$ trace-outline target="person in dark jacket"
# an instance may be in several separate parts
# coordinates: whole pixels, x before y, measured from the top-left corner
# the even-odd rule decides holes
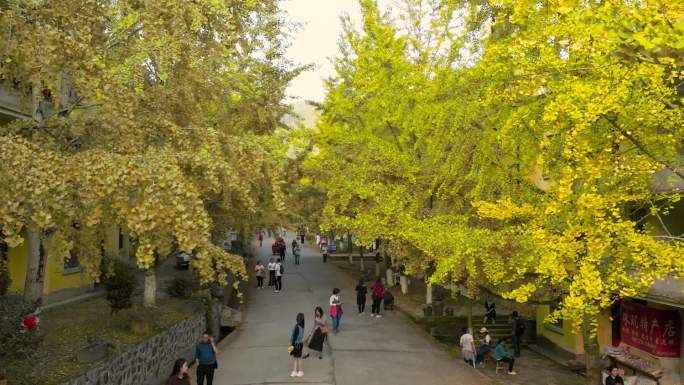
[[[190,381],[188,371],[188,364],[186,360],[182,358],[180,358],[175,361],[171,376],[167,380],[164,385],[190,385]]]
[[[358,309],[359,315],[364,314],[365,310],[366,299],[367,293],[367,288],[364,282],[364,278],[360,278],[358,283],[355,289]]]
[[[519,315],[517,311],[513,311],[511,315],[511,321],[510,319],[511,329],[511,335],[514,353],[515,357],[520,357],[521,351],[521,346],[522,340],[525,330],[525,324],[523,319]]]
[[[296,323],[293,329],[292,335],[290,339],[290,354],[293,358],[293,370],[290,376],[293,377],[302,377],[304,373],[302,369],[302,353],[304,342],[304,335],[305,321],[303,313],[298,313],[296,317]]]
[[[484,304],[485,308],[485,312],[484,319],[483,323],[486,324],[488,320],[489,322],[491,319],[491,323],[494,324],[496,323],[496,314],[495,303],[493,302],[489,303],[486,299]]]
[[[623,379],[619,374],[619,369],[615,366],[611,366],[609,370],[609,375],[605,380],[605,385],[624,385],[624,381]]]
[[[383,293],[383,297],[384,309],[387,310],[393,310],[394,297],[392,293],[389,290],[385,289]]]

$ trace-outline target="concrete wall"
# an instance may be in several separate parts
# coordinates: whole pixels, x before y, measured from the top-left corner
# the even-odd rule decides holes
[[[200,313],[180,322],[164,332],[151,338],[111,359],[103,364],[62,385],[159,385],[170,375],[174,361],[178,358],[182,357],[189,360],[194,355],[194,345],[205,328],[206,321],[204,313]]]

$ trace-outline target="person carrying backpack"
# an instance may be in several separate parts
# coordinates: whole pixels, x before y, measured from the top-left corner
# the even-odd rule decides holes
[[[512,341],[514,352],[515,357],[520,357],[521,351],[521,346],[522,340],[525,330],[525,324],[523,319],[519,315],[517,311],[513,311],[511,315],[511,327]]]

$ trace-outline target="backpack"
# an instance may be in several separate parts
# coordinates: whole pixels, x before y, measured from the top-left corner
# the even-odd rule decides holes
[[[281,263],[280,265],[280,273],[281,275],[284,274],[284,267]]]
[[[515,331],[516,335],[520,335],[524,334],[526,328],[525,324],[523,320],[519,318],[519,319],[516,320]]]

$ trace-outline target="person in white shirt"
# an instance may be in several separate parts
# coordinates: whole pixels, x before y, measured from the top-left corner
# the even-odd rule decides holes
[[[283,272],[284,270],[280,259],[277,259],[276,263],[275,264],[275,288],[274,292],[277,293],[281,291],[282,289],[282,278]]]
[[[474,343],[474,339],[470,330],[466,327],[463,328],[463,333],[460,339],[460,343],[462,356],[465,362],[470,365],[474,365],[474,356],[475,350]]]
[[[272,257],[267,265],[267,267],[269,274],[269,279],[268,286],[271,287],[275,285],[275,263],[273,258]]]
[[[479,345],[476,351],[475,360],[475,364],[479,363],[484,366],[484,358],[492,351],[491,342],[491,335],[486,327],[482,327],[480,330],[480,334]]]
[[[330,309],[330,317],[332,318],[333,330],[334,333],[337,334],[339,330],[340,321],[342,314],[342,310],[340,297],[339,292],[340,294],[340,288],[334,288],[331,296],[329,301]]]

